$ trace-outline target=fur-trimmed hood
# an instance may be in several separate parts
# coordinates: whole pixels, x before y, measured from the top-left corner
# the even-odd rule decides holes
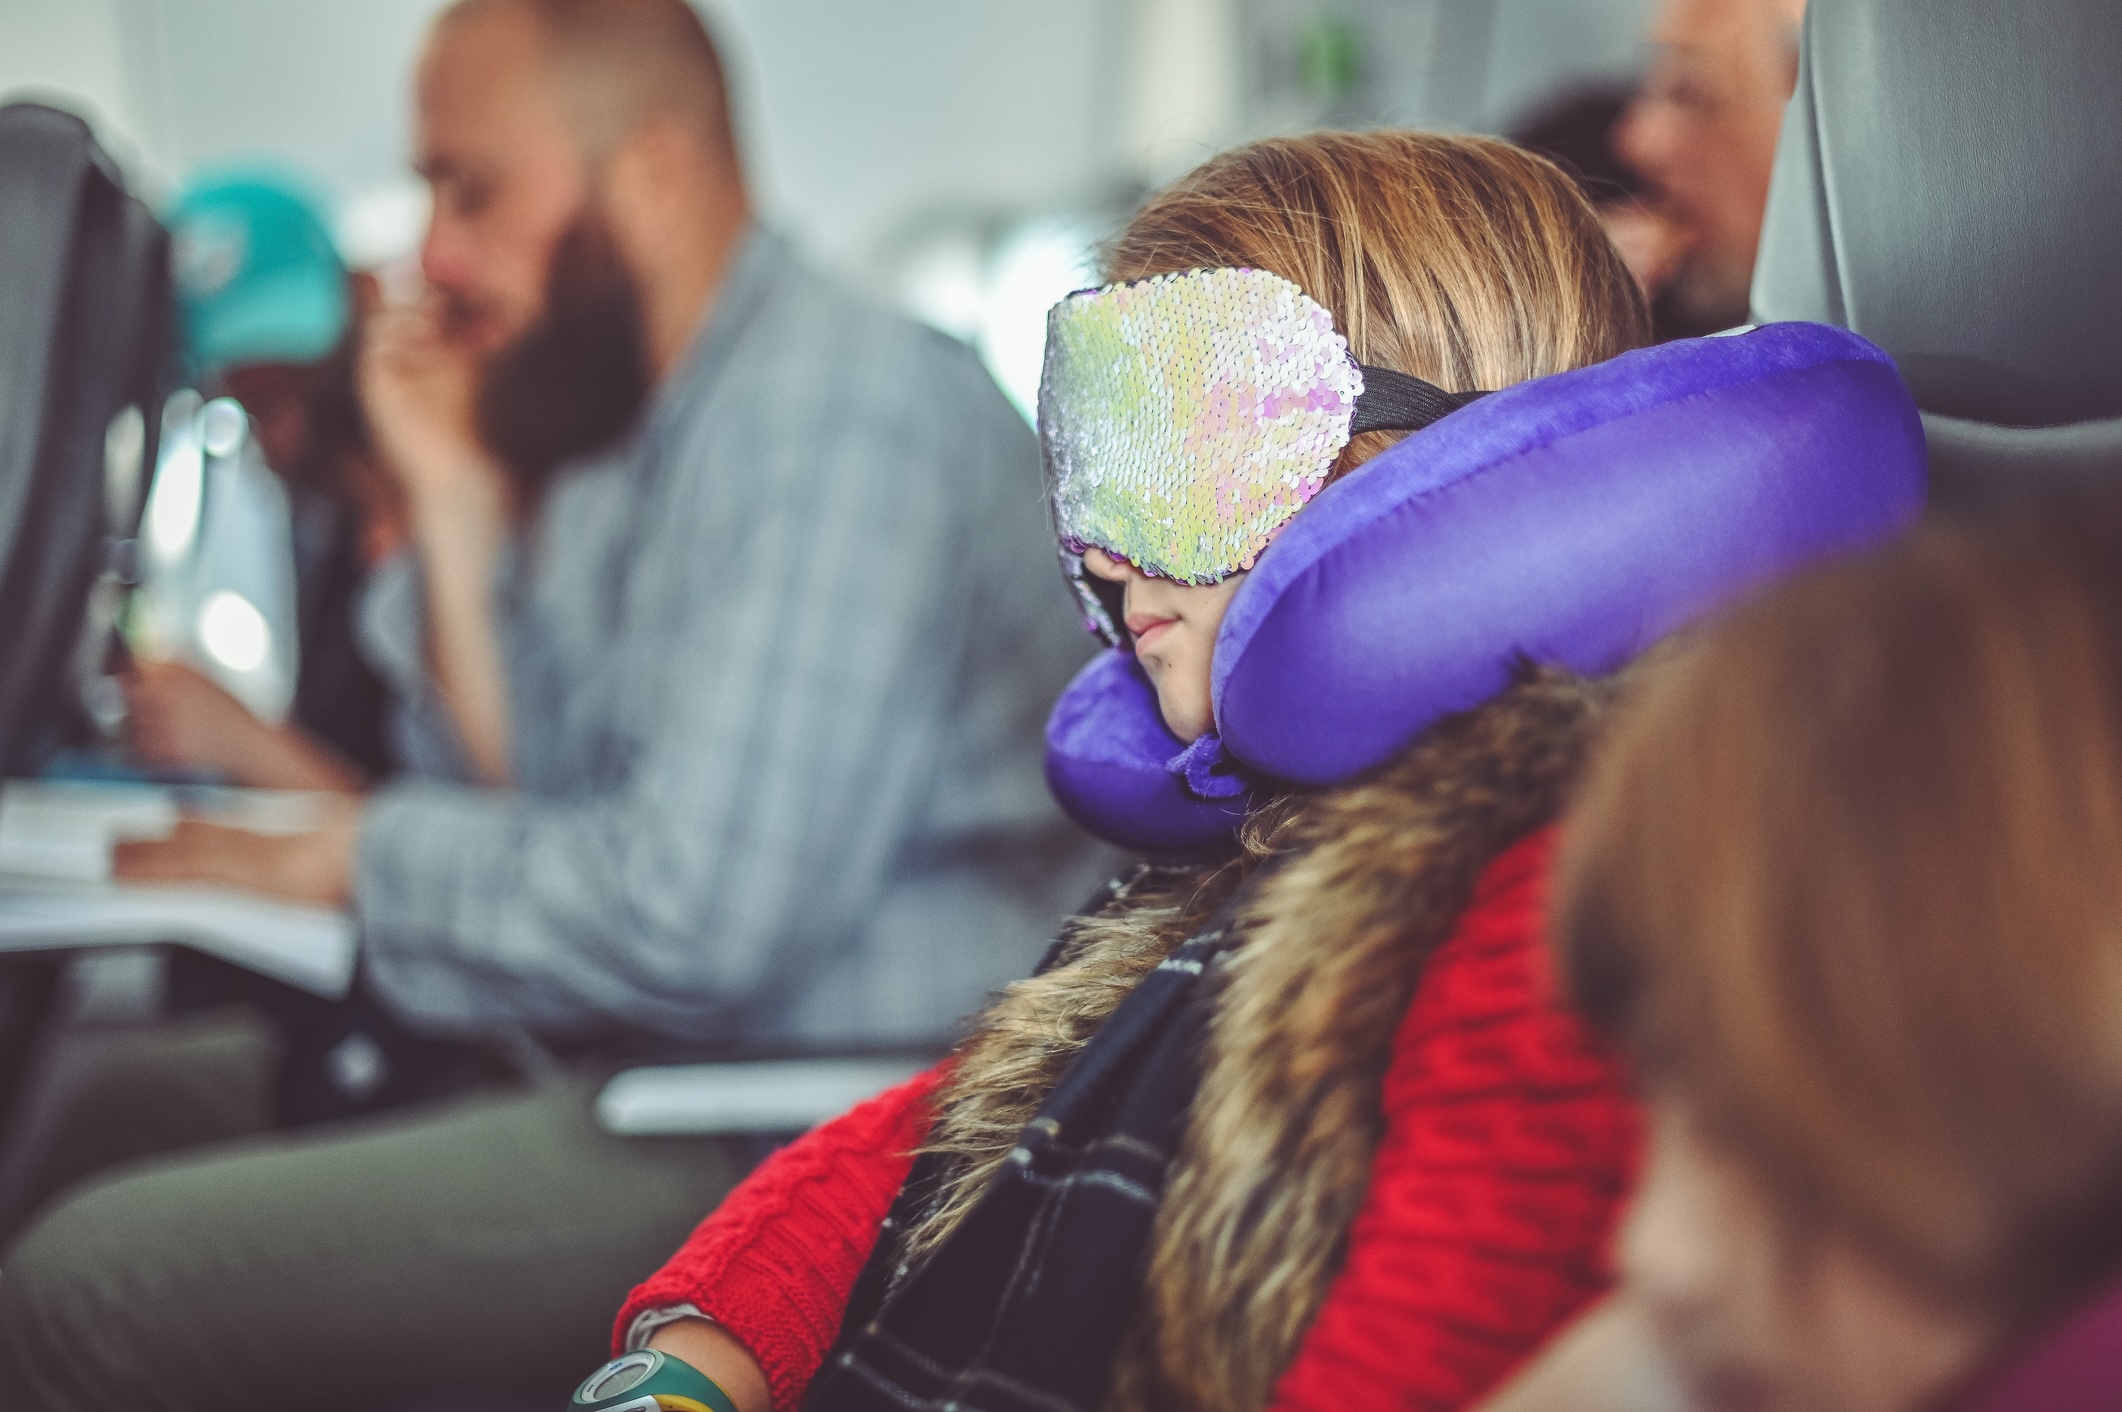
[[[1243,857],[1217,867],[1145,868],[1064,937],[1064,961],[1007,991],[965,1045],[943,1095],[931,1146],[957,1160],[940,1200],[909,1238],[915,1258],[940,1240],[972,1204],[1075,1054],[1134,985],[1230,898],[1243,878],[1271,863],[1240,919],[1246,938],[1221,969],[1200,1090],[1158,1214],[1141,1314],[1114,1373],[1114,1409],[1263,1408],[1337,1272],[1382,1132],[1379,1090],[1395,1034],[1431,954],[1450,937],[1482,871],[1514,842],[1556,816],[1609,689],[1560,672],[1529,669],[1497,699],[1438,724],[1394,761],[1351,786],[1278,800],[1250,820]]]

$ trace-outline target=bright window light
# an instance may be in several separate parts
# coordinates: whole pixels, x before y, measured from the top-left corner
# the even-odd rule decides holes
[[[1086,224],[1069,220],[1042,219],[1026,223],[1005,237],[994,252],[977,345],[992,375],[1028,420],[1035,419],[1038,384],[1042,370],[1047,311],[1060,298],[1096,282],[1092,256],[1093,234]]]
[[[191,435],[184,436],[165,455],[154,480],[146,513],[148,546],[159,563],[173,565],[182,562],[191,550],[199,529],[203,489],[203,459],[199,445]]]
[[[218,591],[209,596],[202,605],[198,620],[198,636],[204,651],[218,663],[232,671],[246,674],[263,665],[271,648],[271,630],[263,614],[247,599],[231,591]]]
[[[105,503],[107,527],[114,533],[128,533],[134,528],[134,515],[138,512],[145,448],[145,420],[138,404],[128,404],[116,413],[105,430]]]
[[[349,266],[356,269],[381,269],[416,256],[430,219],[430,197],[424,182],[408,177],[354,190],[336,205],[333,223],[334,240]]]
[[[986,296],[986,252],[972,231],[956,231],[916,252],[898,278],[899,295],[910,312],[926,323],[964,341],[973,341],[979,334]]]
[[[240,448],[248,428],[248,417],[241,404],[231,398],[221,397],[207,403],[200,417],[201,438],[206,453],[216,457],[230,456]]]

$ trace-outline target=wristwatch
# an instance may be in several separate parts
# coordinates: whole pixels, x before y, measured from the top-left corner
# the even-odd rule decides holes
[[[590,1376],[573,1395],[570,1406],[578,1412],[739,1412],[734,1402],[721,1386],[688,1364],[657,1350],[638,1350],[615,1359]]]

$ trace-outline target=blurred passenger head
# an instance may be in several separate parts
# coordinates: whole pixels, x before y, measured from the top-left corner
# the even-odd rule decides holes
[[[238,170],[212,173],[193,180],[181,190],[166,216],[173,237],[173,265],[186,357],[195,375],[211,382],[235,366],[266,364],[312,365],[325,357],[340,339],[350,319],[348,273],[327,230],[320,204],[298,180],[272,171]]]
[[[461,0],[435,23],[417,81],[417,161],[434,194],[433,218],[422,251],[422,272],[442,302],[452,334],[487,360],[481,426],[502,462],[535,488],[561,463],[609,442],[634,420],[704,308],[749,211],[720,60],[698,16],[684,0]]]
[[[345,268],[327,231],[319,202],[300,181],[276,172],[243,169],[212,174],[189,183],[170,208],[174,271],[188,363],[203,385],[236,398],[248,414],[266,465],[298,490],[356,510],[366,519],[395,511],[392,488],[372,464],[368,434],[354,393],[352,365],[364,310],[374,302],[374,278]]]
[[[1645,88],[1616,132],[1616,148],[1643,176],[1679,230],[1686,248],[1667,294],[1676,324],[1683,332],[1710,332],[1745,323],[1752,276],[1783,113],[1795,85],[1804,0],[1663,0],[1651,36],[1657,52]]]
[[[173,269],[187,364],[203,385],[224,390],[240,400],[251,415],[267,463],[284,475],[294,475],[309,453],[308,401],[320,367],[346,338],[352,319],[351,279],[325,226],[320,204],[299,181],[274,171],[234,170],[208,174],[185,185],[167,215],[173,238]]]
[[[1264,140],[1219,155],[1152,198],[1104,252],[1104,277],[1115,283],[1204,268],[1249,267],[1287,278],[1328,311],[1359,363],[1407,373],[1449,390],[1491,390],[1608,359],[1649,339],[1642,294],[1577,186],[1553,164],[1498,140],[1393,131]],[[1157,688],[1166,724],[1182,739],[1196,739],[1212,728],[1209,665],[1216,632],[1242,574],[1200,587],[1148,576],[1101,550],[1084,558],[1090,573],[1124,587],[1124,608],[1139,660]],[[1406,433],[1368,431],[1353,438],[1332,469],[1336,478],[1386,449]]]
[[[1565,93],[1537,109],[1510,133],[1511,141],[1555,162],[1576,179],[1629,268],[1654,304],[1677,271],[1681,250],[1676,226],[1662,208],[1646,203],[1642,175],[1619,158],[1613,139],[1632,100],[1632,89],[1600,86]]]
[[[1624,1242],[1626,1278],[1708,1406],[1889,1412],[1920,1407],[2001,1347],[2059,1313],[2122,1262],[2122,657],[2122,566],[2112,516],[1930,532],[1880,557],[1825,571],[1743,611],[1656,673],[1605,747],[1575,814],[1555,912],[1558,944],[1577,1002],[1631,1053],[1654,1109],[1651,1157]]]

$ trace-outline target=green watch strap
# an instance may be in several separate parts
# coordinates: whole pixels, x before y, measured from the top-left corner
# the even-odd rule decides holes
[[[739,1412],[734,1401],[719,1384],[683,1361],[657,1350],[638,1350],[615,1359],[590,1376],[576,1391],[570,1403],[575,1412]]]

